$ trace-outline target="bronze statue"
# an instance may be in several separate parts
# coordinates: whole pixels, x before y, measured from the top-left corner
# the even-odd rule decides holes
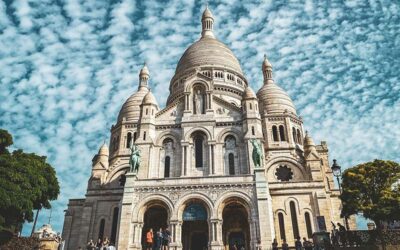
[[[262,153],[262,148],[259,141],[254,139],[251,139],[250,142],[252,143],[253,147],[252,155],[253,161],[254,164],[256,168],[261,167],[263,154]]]
[[[139,169],[140,164],[140,160],[141,156],[140,155],[140,151],[138,147],[132,141],[130,147],[130,153],[131,151],[129,162],[130,168],[130,172],[137,173]]]

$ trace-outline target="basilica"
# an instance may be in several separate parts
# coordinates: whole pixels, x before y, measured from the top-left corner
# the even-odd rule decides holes
[[[151,90],[151,75],[146,65],[140,70],[138,87],[122,106],[115,124],[111,127],[110,142],[101,146],[93,161],[85,199],[70,199],[66,210],[62,236],[65,240],[65,249],[72,250],[85,246],[88,241],[107,238],[120,250],[133,249],[144,249],[145,236],[151,227],[154,231],[167,227],[171,233],[169,249],[197,250],[210,249],[246,249],[269,249],[274,239],[281,243],[284,239],[292,246],[297,237],[311,238],[314,232],[332,230],[332,223],[341,222],[339,192],[334,186],[333,175],[329,165],[327,142],[322,142],[317,146],[303,127],[303,122],[289,96],[273,79],[273,67],[265,56],[259,72],[263,75],[263,85],[255,94],[241,69],[239,61],[228,47],[216,38],[213,29],[214,18],[208,6],[203,13],[201,38],[186,49],[179,61],[169,86],[169,95],[165,107],[161,110]],[[138,149],[141,158],[136,172],[130,170],[131,145]],[[259,161],[254,160],[254,153],[258,146],[261,157]],[[352,219],[350,223],[354,228],[355,223]]]

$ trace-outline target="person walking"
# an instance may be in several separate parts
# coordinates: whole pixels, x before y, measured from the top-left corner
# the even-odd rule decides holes
[[[99,238],[96,244],[96,250],[101,250],[102,244],[102,242],[101,238]]]
[[[171,234],[168,228],[169,227],[165,227],[165,228],[163,232],[163,236],[162,247],[163,250],[168,250],[169,248],[169,244],[171,240]]]
[[[278,243],[276,239],[276,237],[273,241],[272,246],[272,250],[278,250]]]
[[[152,228],[150,228],[146,235],[146,246],[147,248],[145,249],[149,250],[152,250],[153,244],[153,232]]]
[[[303,249],[303,245],[302,245],[300,237],[297,237],[296,241],[295,242],[295,249],[298,250],[302,250]]]
[[[289,246],[285,239],[284,239],[282,243],[282,250],[289,250]]]
[[[342,246],[346,246],[347,244],[346,234],[347,234],[346,228],[340,223],[337,223],[339,232],[339,236],[340,242]]]
[[[160,229],[156,232],[155,239],[155,243],[154,241],[155,246],[155,250],[161,250],[163,239],[163,235],[162,228],[158,228]]]
[[[304,236],[303,238],[303,246],[305,250],[312,250],[313,248],[311,241],[308,241]]]

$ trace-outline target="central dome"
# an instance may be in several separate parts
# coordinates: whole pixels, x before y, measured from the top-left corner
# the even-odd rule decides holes
[[[243,73],[238,60],[230,49],[226,45],[214,38],[205,36],[193,44],[186,50],[181,58],[178,63],[175,73],[177,75],[186,71],[186,70],[195,68],[200,66],[221,67],[226,68],[243,75]]]

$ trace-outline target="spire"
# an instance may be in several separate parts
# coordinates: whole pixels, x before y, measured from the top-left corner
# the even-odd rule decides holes
[[[272,81],[273,81],[272,74],[272,65],[267,58],[266,53],[264,56],[264,60],[262,65],[262,69],[264,78],[264,84],[266,84]]]
[[[213,27],[214,19],[212,14],[208,7],[208,3],[203,13],[202,18],[202,38],[207,37],[211,38],[215,38],[214,34],[213,33]]]
[[[148,87],[148,80],[150,76],[149,71],[147,67],[146,62],[144,62],[144,66],[143,67],[140,71],[139,76],[139,89],[143,87],[149,88]]]

